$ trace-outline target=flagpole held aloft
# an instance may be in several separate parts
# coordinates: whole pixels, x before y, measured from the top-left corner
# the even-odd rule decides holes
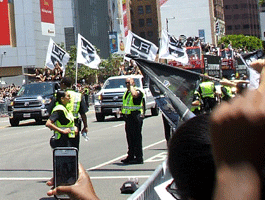
[[[76,62],[76,69],[75,82],[76,87],[77,86],[77,82],[78,72],[78,62]]]

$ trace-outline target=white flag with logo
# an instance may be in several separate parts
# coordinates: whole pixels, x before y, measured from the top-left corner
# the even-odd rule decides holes
[[[53,70],[56,64],[57,61],[58,63],[62,69],[64,71],[67,64],[70,58],[70,55],[63,49],[59,46],[50,38],[49,44],[46,57],[46,62],[45,64],[49,69]]]
[[[164,30],[162,32],[161,46],[160,47],[159,54],[159,58],[169,59],[173,60],[186,64],[188,63],[188,56],[185,48],[182,48],[181,44],[175,37],[171,36]]]
[[[99,65],[101,61],[100,58],[96,52],[96,50],[93,45],[82,36],[79,34],[78,33],[78,37],[77,54],[77,63],[79,63],[87,66],[90,68],[94,69],[98,69],[98,65]]]
[[[154,61],[156,57],[158,49],[158,47],[154,44],[153,43],[138,36],[130,31],[129,31],[127,36],[126,39],[127,42],[126,43],[125,53],[137,56],[141,58]]]

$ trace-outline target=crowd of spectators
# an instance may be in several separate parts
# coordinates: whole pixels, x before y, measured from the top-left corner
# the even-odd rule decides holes
[[[20,88],[20,86],[15,86],[13,83],[12,85],[0,87],[0,103],[4,103],[9,100],[11,100],[15,95],[16,97],[16,95]]]
[[[137,65],[134,60],[131,59],[129,62],[125,61],[127,62],[122,62],[120,65],[119,72],[118,70],[118,75],[142,75],[142,73],[138,66]]]
[[[23,74],[31,77],[35,77],[35,81],[39,82],[50,81],[60,81],[62,79],[63,75],[63,71],[58,62],[57,62],[53,70],[50,69],[46,66],[43,70],[39,68],[36,68],[35,70],[35,74]]]

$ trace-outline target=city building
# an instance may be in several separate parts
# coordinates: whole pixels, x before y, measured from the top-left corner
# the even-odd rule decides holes
[[[161,32],[160,1],[161,0],[130,0],[130,11],[131,27],[131,31],[137,35],[149,41],[150,41],[156,45],[159,46],[159,40]]]
[[[258,0],[223,0],[224,2],[225,23],[226,25],[226,35],[235,34],[240,34],[252,36],[256,36],[256,37],[260,38],[261,34],[260,33],[259,8],[258,10]]]
[[[265,41],[265,3],[264,3],[260,5],[260,23],[261,37],[262,40]]]
[[[55,0],[57,1],[49,0],[0,0],[0,14],[1,18],[0,23],[2,32],[0,42],[0,81],[4,80],[9,84],[13,83],[20,85],[28,79],[22,74],[35,67],[42,68],[44,67],[49,41],[51,37],[55,42],[60,44],[65,42],[65,27],[73,27],[73,19],[72,0]],[[12,76],[17,76],[12,79],[5,79],[4,77],[9,77]],[[12,81],[11,83],[5,80]]]
[[[169,34],[171,34],[178,38],[180,35],[184,35],[187,37],[199,37],[208,43],[217,45],[218,40],[221,36],[225,34],[224,27],[225,26],[224,21],[222,5],[222,0],[192,0],[188,1],[176,0],[165,0],[161,6],[161,17],[162,29],[168,30]]]

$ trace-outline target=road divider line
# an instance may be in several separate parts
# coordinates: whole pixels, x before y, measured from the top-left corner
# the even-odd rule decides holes
[[[124,154],[124,155],[118,157],[111,160],[98,165],[90,168],[86,170],[90,171],[93,170],[94,170],[107,165],[112,163],[118,160],[119,160],[127,155],[128,154]],[[162,140],[157,142],[149,145],[143,148],[143,150],[145,150],[161,143],[167,141],[164,139]]]
[[[24,177],[19,177],[21,178],[15,177],[10,178],[6,177],[7,178],[3,177],[4,178],[0,178],[0,181],[47,181],[51,179],[51,177],[36,177],[32,178]],[[141,175],[137,176],[102,176],[94,177],[90,177],[90,179],[94,180],[111,179],[121,179],[138,178],[148,178],[151,176],[149,175]]]

